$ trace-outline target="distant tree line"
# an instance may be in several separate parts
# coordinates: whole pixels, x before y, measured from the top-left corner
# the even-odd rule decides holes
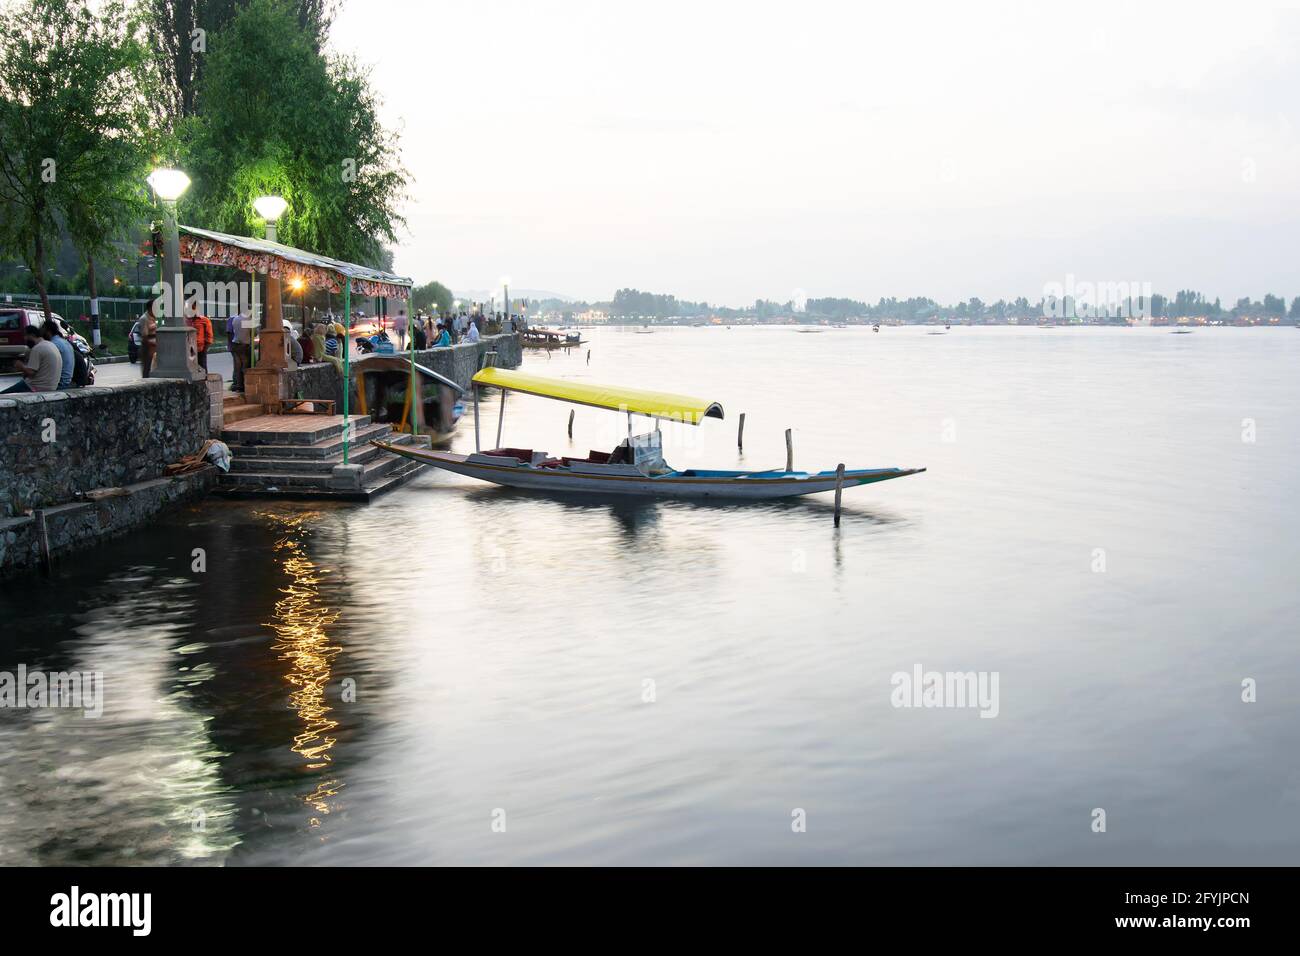
[[[881,298],[875,304],[844,297],[810,298],[803,302],[758,299],[751,308],[714,307],[705,302],[682,301],[671,295],[620,289],[611,300],[593,302],[547,299],[536,304],[542,311],[563,313],[568,317],[587,310],[603,311],[614,320],[640,320],[646,318],[693,318],[705,316],[767,320],[810,318],[843,321],[854,319],[911,322],[960,321],[1001,323],[1014,319],[1030,319],[1058,313],[1073,315],[1083,310],[1069,295],[1058,301],[1046,297],[1033,301],[1025,297],[986,303],[976,296],[946,306],[929,297]],[[1124,322],[1127,316],[1149,313],[1152,318],[1204,317],[1209,319],[1252,318],[1289,318],[1300,322],[1300,295],[1292,299],[1289,309],[1283,297],[1267,293],[1261,301],[1242,297],[1230,309],[1194,290],[1180,290],[1172,297],[1152,293],[1149,302],[1132,298],[1091,307],[1094,319]]]

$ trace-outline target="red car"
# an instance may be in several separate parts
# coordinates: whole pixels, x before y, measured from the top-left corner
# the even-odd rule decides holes
[[[45,320],[43,311],[22,306],[0,304],[0,368],[7,370],[11,369],[14,360],[24,358],[28,352],[25,340],[25,328],[29,325],[42,326]]]

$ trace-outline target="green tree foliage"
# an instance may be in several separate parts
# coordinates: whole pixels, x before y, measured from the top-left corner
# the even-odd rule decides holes
[[[609,307],[612,315],[630,317],[651,316],[656,317],[689,316],[701,314],[707,311],[707,304],[682,301],[672,295],[644,292],[634,289],[618,289]]]
[[[451,290],[444,285],[436,281],[432,281],[412,289],[411,308],[416,309],[431,309],[436,307],[440,312],[451,312],[454,300]]]
[[[143,0],[143,7],[150,25],[150,36],[161,85],[162,101],[166,104],[169,122],[173,126],[196,112],[198,90],[204,70],[208,42],[232,21],[249,0]],[[298,0],[292,4],[300,29],[309,34],[315,49],[320,50],[337,8],[337,0]]]
[[[20,256],[30,270],[44,308],[49,311],[46,269],[51,248],[57,248],[61,228],[66,228],[84,255],[107,249],[112,236],[148,208],[142,189],[150,142],[147,94],[148,57],[139,22],[119,0],[106,0],[95,14],[83,0],[19,0],[0,11],[0,254]]]
[[[251,201],[261,194],[276,193],[288,200],[288,210],[277,227],[281,242],[350,261],[379,267],[384,260],[383,242],[396,242],[396,229],[405,224],[397,209],[405,194],[408,176],[400,161],[397,136],[380,123],[377,102],[364,71],[350,58],[321,54],[313,34],[300,28],[296,5],[288,0],[251,0],[216,37],[210,37],[206,64],[197,95],[197,114],[183,121],[179,129],[181,159],[194,184],[180,203],[184,218],[218,230],[247,235],[260,235],[263,225],[255,216]]]

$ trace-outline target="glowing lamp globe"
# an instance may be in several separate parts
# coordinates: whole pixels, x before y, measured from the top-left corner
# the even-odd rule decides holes
[[[166,202],[174,202],[182,195],[191,183],[190,178],[182,171],[174,169],[155,169],[146,180],[160,199]]]
[[[253,204],[258,215],[263,219],[269,222],[276,222],[283,214],[287,208],[287,201],[280,196],[268,195],[257,198]]]

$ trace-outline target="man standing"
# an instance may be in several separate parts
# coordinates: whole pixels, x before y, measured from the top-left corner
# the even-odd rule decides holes
[[[141,348],[140,355],[142,378],[149,378],[157,346],[157,322],[155,312],[157,305],[157,300],[151,300],[147,311],[140,321]]]
[[[26,344],[29,350],[27,361],[15,360],[14,366],[23,379],[3,392],[7,393],[28,392],[48,392],[56,389],[62,372],[62,360],[59,350],[53,343],[42,336],[41,328],[29,324],[24,331]]]
[[[405,309],[399,309],[399,313],[393,320],[393,329],[398,338],[398,351],[405,350],[405,339],[407,331],[407,317]]]
[[[249,362],[250,354],[250,349],[245,340],[245,325],[247,320],[241,310],[228,318],[226,328],[229,350],[232,357],[232,364],[233,368],[231,389],[235,392],[244,392],[244,372]]]
[[[41,329],[42,338],[51,343],[58,349],[61,361],[61,370],[57,386],[59,390],[67,389],[72,385],[75,362],[74,348],[71,342],[55,328],[54,320],[45,322]]]
[[[198,363],[206,372],[208,368],[207,360],[208,352],[213,340],[213,331],[210,319],[201,313],[197,301],[189,306],[186,324],[196,330],[196,337],[197,359]]]

